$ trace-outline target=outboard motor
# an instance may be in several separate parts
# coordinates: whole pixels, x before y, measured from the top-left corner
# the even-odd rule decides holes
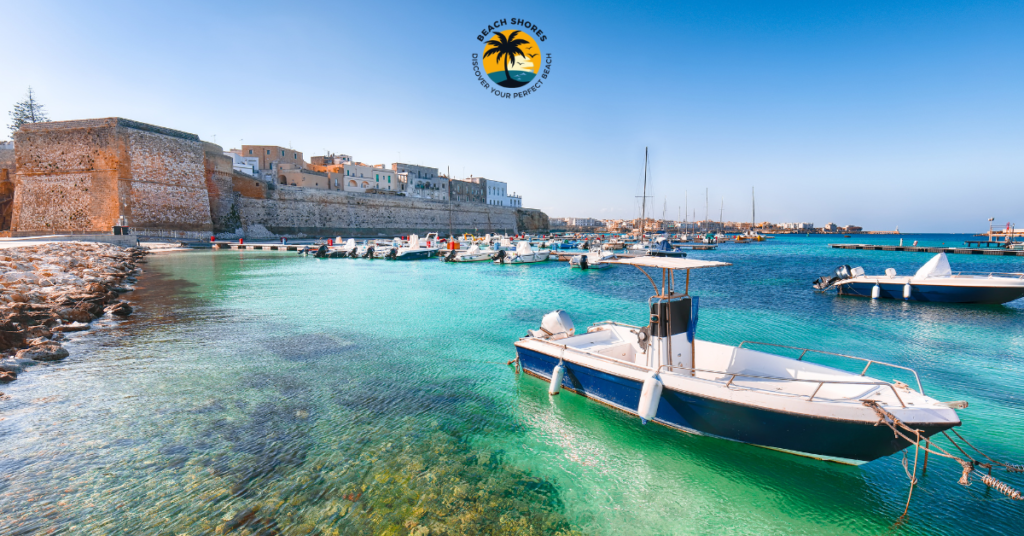
[[[394,247],[392,247],[385,256],[385,259],[391,260],[395,260],[397,257],[398,249]]]
[[[320,246],[317,250],[314,255],[317,258],[326,258],[328,253],[328,249],[326,245],[320,245]]]
[[[303,247],[296,252],[300,255],[308,255],[309,252],[311,248],[307,246]]]
[[[841,279],[848,279],[852,277],[851,271],[851,267],[848,265],[841,265],[835,269],[835,276]]]
[[[358,248],[354,247],[348,251],[348,257],[353,258],[358,258]]]
[[[366,251],[363,256],[363,258],[367,259],[371,259],[374,258],[374,249],[372,246],[368,246]]]
[[[507,257],[507,252],[504,250],[499,250],[492,258],[492,260],[500,262],[504,262],[504,261]]]
[[[449,254],[442,259],[446,262],[449,262],[454,261],[457,255],[457,250],[450,250]]]
[[[586,270],[589,268],[588,255],[585,254],[580,256],[580,258],[579,265],[582,270]]]
[[[574,324],[568,314],[562,310],[557,310],[545,315],[542,319],[540,330],[530,330],[529,335],[534,337],[549,338],[557,340],[573,336],[575,332]]]
[[[815,280],[812,285],[813,285],[814,289],[821,291],[827,290],[833,286],[837,282],[843,280],[839,277],[835,276],[822,276]]]

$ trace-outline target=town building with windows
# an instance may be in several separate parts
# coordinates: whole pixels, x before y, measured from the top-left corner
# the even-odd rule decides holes
[[[361,193],[369,191],[384,191],[399,192],[399,185],[397,172],[382,165],[371,165],[360,162],[352,162],[343,165],[343,173],[340,177],[341,189],[345,191]]]
[[[258,159],[258,170],[270,170],[276,168],[275,164],[292,164],[302,168],[306,167],[302,152],[278,146],[243,145],[239,154],[243,157],[254,157]]]
[[[477,182],[473,182],[470,178],[461,180],[451,179],[449,183],[449,193],[451,200],[455,201],[479,203],[486,203],[486,191],[485,186]]]
[[[401,190],[406,196],[439,200],[448,200],[448,181],[440,175],[438,168],[404,163],[393,163],[391,169],[399,175],[401,186]]]

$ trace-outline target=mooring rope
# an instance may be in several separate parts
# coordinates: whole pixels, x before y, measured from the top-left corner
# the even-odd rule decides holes
[[[880,421],[894,431],[895,436],[903,439],[917,448],[922,448],[927,452],[956,461],[963,469],[961,476],[958,483],[964,486],[970,486],[971,482],[970,475],[976,471],[979,466],[991,469],[992,465],[979,462],[970,456],[954,441],[944,431],[943,433],[969,461],[953,455],[929,440],[925,440],[925,445],[921,446],[920,431],[909,427],[892,414],[880,407],[875,400],[863,400],[863,404],[873,409]],[[1024,500],[1024,495],[1019,491],[991,476],[977,471],[983,483],[1010,498],[1014,500]],[[984,456],[1003,467],[1009,472],[1018,472],[1018,464],[1004,464],[996,461],[986,455]],[[917,479],[911,476],[911,495]],[[914,434],[915,438],[908,437],[901,430]],[[961,435],[953,431],[959,438],[963,439]],[[904,467],[907,472],[906,461],[904,459]],[[906,506],[909,508],[910,495]]]
[[[972,444],[962,436],[955,430],[951,430],[956,436],[973,449],[996,465],[1002,466],[1004,468],[1009,472],[1024,472],[1024,465],[1018,464],[1000,462],[990,457]]]

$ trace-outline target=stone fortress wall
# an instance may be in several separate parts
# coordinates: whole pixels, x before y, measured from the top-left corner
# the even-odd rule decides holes
[[[138,235],[205,237],[209,234],[260,225],[277,234],[316,236],[388,236],[432,232],[448,233],[450,225],[455,233],[515,232],[548,230],[548,217],[539,211],[465,202],[448,202],[389,195],[369,194],[274,185],[236,171],[219,145],[201,141],[196,135],[119,118],[26,124],[15,135],[13,178],[7,183],[14,194],[5,228],[17,235],[110,233],[122,215]],[[4,206],[0,198],[0,224]]]
[[[264,199],[238,198],[239,212],[244,226],[260,224],[276,234],[320,236],[364,237],[406,235],[412,233],[438,232],[445,236],[449,231],[449,220],[455,233],[470,232],[500,232],[515,233],[518,229],[516,209],[476,203],[436,201],[425,199],[279,186],[274,190],[268,191]]]
[[[203,145],[195,135],[118,118],[27,124],[15,133],[16,183],[12,231],[46,234],[84,232],[108,232],[123,215],[131,227],[139,229],[175,229],[185,231],[210,231],[211,225],[209,197],[204,179]]]

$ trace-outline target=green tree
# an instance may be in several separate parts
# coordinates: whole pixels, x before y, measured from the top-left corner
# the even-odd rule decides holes
[[[12,124],[8,125],[12,134],[18,130],[23,124],[30,123],[49,122],[50,120],[44,110],[44,106],[37,101],[31,87],[30,86],[25,100],[15,104],[14,109],[9,114],[12,119]]]
[[[525,52],[519,47],[529,44],[529,41],[515,38],[520,31],[514,31],[506,38],[503,34],[499,32],[495,34],[498,39],[492,39],[486,42],[489,47],[483,55],[484,59],[495,54],[497,62],[503,63],[506,80],[497,84],[506,87],[513,88],[523,86],[526,82],[519,82],[511,78],[509,71],[509,62],[511,61],[514,65],[516,56],[521,56],[525,57]]]

